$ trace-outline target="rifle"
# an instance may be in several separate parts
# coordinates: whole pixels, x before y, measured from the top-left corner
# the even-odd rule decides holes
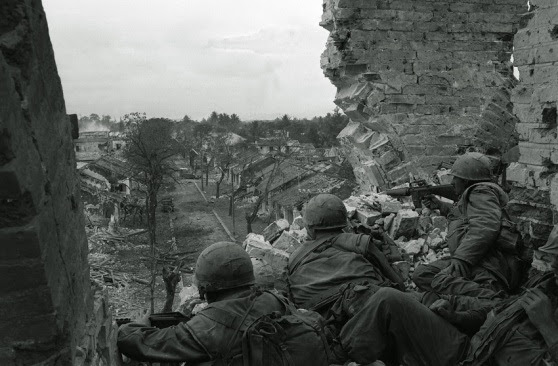
[[[433,186],[429,185],[425,180],[418,180],[411,182],[409,187],[399,188],[387,190],[383,193],[395,197],[411,196],[415,208],[420,209],[423,207],[421,202],[425,196],[432,195],[436,195],[456,201],[458,198],[455,193],[453,185],[450,184]]]
[[[163,313],[155,313],[149,316],[149,319],[152,326],[160,329],[169,327],[173,325],[177,325],[182,322],[188,321],[190,319],[183,314],[179,312],[167,312]],[[118,326],[132,322],[130,318],[117,318],[116,322]]]

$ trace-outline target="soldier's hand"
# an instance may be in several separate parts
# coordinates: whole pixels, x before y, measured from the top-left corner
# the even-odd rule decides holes
[[[454,277],[464,277],[464,278],[468,277],[470,270],[469,266],[466,262],[453,258],[455,259],[451,259],[451,264],[440,272],[450,275]]]
[[[528,289],[519,301],[520,304],[526,312],[529,319],[537,329],[545,326],[553,320],[553,314],[551,301],[547,295],[543,293],[540,289],[535,288],[533,289]]]
[[[441,202],[435,195],[429,194],[431,195],[426,195],[422,200],[422,205],[432,210],[441,208]]]
[[[429,307],[432,311],[447,320],[451,323],[455,320],[455,312],[449,301],[444,299],[438,299]]]

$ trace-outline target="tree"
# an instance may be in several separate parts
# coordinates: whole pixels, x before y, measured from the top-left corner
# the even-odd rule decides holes
[[[126,144],[124,148],[124,155],[133,170],[137,172],[146,186],[146,208],[148,229],[150,241],[151,262],[151,312],[154,313],[154,294],[156,270],[157,263],[155,250],[156,246],[156,221],[157,195],[166,177],[170,177],[176,170],[171,158],[180,153],[181,148],[177,141],[172,138],[173,122],[167,119],[160,118],[146,119],[145,114],[132,113],[125,116],[123,120],[126,127],[125,134]]]
[[[220,172],[220,177],[216,184],[216,198],[219,199],[220,195],[220,186],[224,179],[229,169],[233,162],[233,148],[230,144],[228,140],[229,133],[224,134],[214,134],[212,143],[213,147],[213,156],[216,164]]]

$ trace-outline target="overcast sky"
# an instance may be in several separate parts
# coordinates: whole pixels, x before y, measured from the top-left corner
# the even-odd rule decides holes
[[[324,77],[320,68],[320,55],[324,48],[329,33],[319,26],[322,6],[322,0],[234,0],[44,0],[43,5],[46,12],[59,73],[61,77],[68,113],[87,115],[91,113],[108,114],[117,118],[129,112],[146,112],[149,117],[181,118],[186,114],[198,120],[209,115],[211,111],[238,115],[244,120],[259,118],[274,118],[283,114],[299,117],[322,115],[334,109],[335,87]]]

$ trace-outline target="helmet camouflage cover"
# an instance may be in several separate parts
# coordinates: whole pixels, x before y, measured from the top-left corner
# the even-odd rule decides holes
[[[344,204],[340,198],[332,194],[319,194],[311,199],[307,204],[304,214],[304,219],[308,227],[312,229],[324,229],[341,228],[347,226],[347,211]]]
[[[206,248],[199,256],[196,264],[195,275],[195,281],[199,289],[208,292],[223,290],[254,284],[255,280],[252,263],[250,257],[246,251],[238,244],[230,242],[218,242]]]
[[[480,153],[472,152],[459,156],[453,165],[451,170],[451,174],[462,179],[473,181],[480,181],[491,180],[492,177],[490,159],[486,156]]]

